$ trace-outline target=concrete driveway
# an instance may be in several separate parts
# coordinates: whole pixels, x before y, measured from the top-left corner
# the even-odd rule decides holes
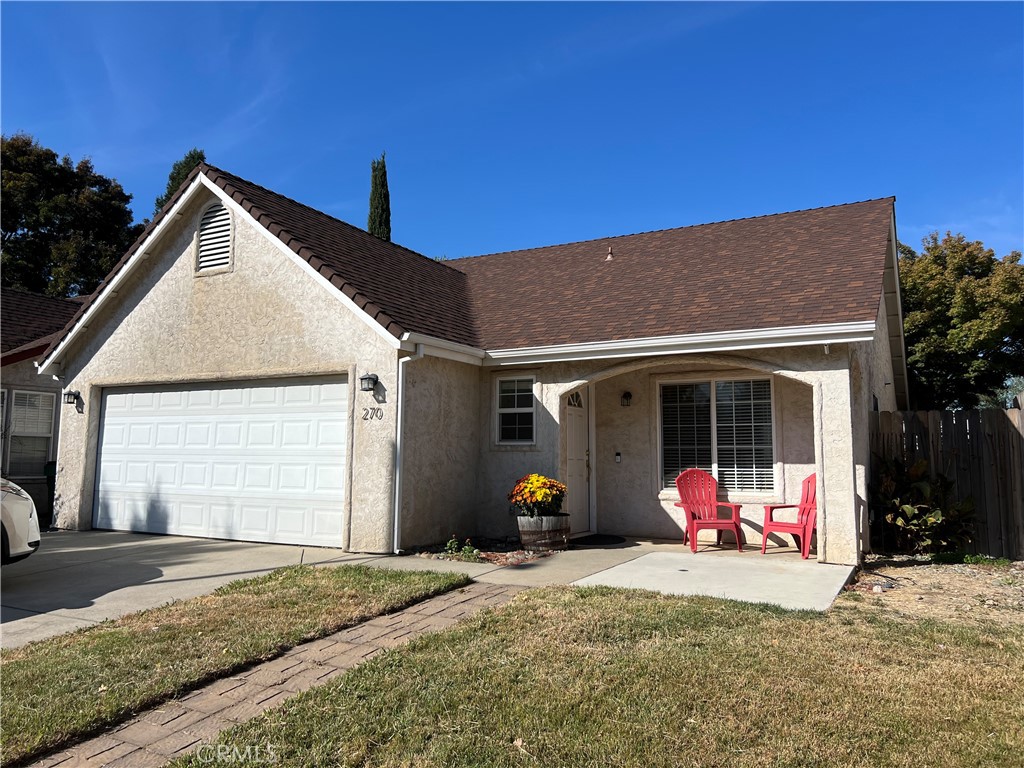
[[[340,550],[101,531],[67,532],[44,533],[39,551],[24,560],[4,567],[0,576],[0,641],[3,647],[15,647],[31,641],[67,632],[128,613],[211,592],[229,581],[257,575],[289,564],[341,562],[366,557],[346,554]]]
[[[670,594],[709,595],[723,598],[775,604],[791,609],[826,610],[852,574],[852,567],[820,564],[813,560],[803,561],[792,548],[763,556],[752,546],[740,554],[733,549],[706,547],[694,555],[682,543],[632,540],[609,546],[580,547],[516,566],[453,562],[424,558],[346,553],[336,549],[101,531],[69,532],[44,533],[40,550],[26,560],[3,567],[0,582],[0,643],[8,648],[85,627],[132,612],[208,593],[230,581],[254,576],[291,564],[363,564],[396,569],[459,571],[482,583],[531,587],[560,584],[599,585],[655,590]]]

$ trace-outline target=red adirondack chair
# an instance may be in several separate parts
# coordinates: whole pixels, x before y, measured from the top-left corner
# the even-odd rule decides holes
[[[796,545],[801,551],[802,558],[807,559],[809,555],[811,537],[816,527],[816,475],[812,474],[803,481],[801,499],[800,504],[778,505],[765,505],[765,513],[761,553],[765,553],[767,538],[770,532],[791,534],[794,538]],[[796,522],[777,521],[773,519],[775,510],[794,507],[798,510]]]
[[[721,546],[721,534],[723,530],[733,530],[738,551],[742,551],[742,535],[740,521],[740,504],[719,502],[717,498],[718,487],[717,482],[710,474],[700,469],[688,469],[676,477],[676,486],[681,500],[674,505],[684,510],[687,526],[683,536],[683,544],[689,540],[692,553],[697,551],[697,535],[700,529],[712,529],[717,531],[716,543]],[[718,518],[718,508],[726,508],[730,510],[730,518]]]

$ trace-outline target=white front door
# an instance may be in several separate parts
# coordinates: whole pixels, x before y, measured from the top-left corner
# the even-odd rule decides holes
[[[567,491],[566,506],[570,516],[570,526],[572,534],[590,531],[590,477],[588,392],[585,388],[569,394],[566,419],[567,437]]]

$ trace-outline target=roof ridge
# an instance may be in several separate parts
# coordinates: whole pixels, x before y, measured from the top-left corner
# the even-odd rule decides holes
[[[555,248],[607,241],[666,232],[672,232],[744,221],[749,221],[851,206],[890,200],[895,202],[895,195],[883,197],[781,212],[707,222],[677,227],[670,227],[624,234],[592,238],[570,242],[523,248],[497,252],[460,257],[450,260],[455,262],[499,256],[503,256],[529,251],[541,251],[551,248]]]

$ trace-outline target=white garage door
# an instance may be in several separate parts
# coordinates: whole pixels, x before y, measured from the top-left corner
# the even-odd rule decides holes
[[[96,528],[281,543],[341,546],[347,431],[347,386],[344,379],[214,385],[212,384],[108,390],[104,392],[94,524]]]

